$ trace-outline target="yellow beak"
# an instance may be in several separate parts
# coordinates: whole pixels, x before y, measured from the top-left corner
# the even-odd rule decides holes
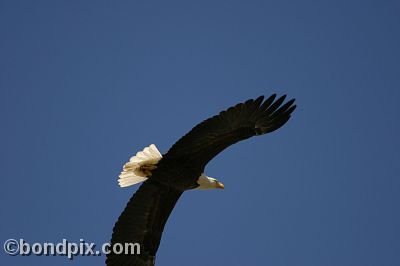
[[[223,189],[224,189],[224,184],[218,181],[216,181],[216,188]]]

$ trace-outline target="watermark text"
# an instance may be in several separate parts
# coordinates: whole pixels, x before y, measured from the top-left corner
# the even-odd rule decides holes
[[[45,242],[41,243],[37,242],[33,243],[29,243],[23,239],[7,239],[4,243],[3,248],[6,253],[13,256],[19,255],[26,256],[32,255],[41,256],[65,256],[71,260],[76,256],[100,256],[103,254],[107,255],[108,253],[131,255],[140,255],[140,243],[115,243],[112,245],[109,243],[103,243],[100,249],[96,249],[96,244],[87,242],[82,239],[80,239],[79,243],[73,242],[69,242],[66,238],[57,243]]]

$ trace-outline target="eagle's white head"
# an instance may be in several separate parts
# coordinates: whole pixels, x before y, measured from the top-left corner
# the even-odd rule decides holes
[[[204,173],[198,178],[197,183],[200,185],[195,189],[224,189],[224,187],[223,183],[219,182],[217,179],[210,177],[206,176]]]

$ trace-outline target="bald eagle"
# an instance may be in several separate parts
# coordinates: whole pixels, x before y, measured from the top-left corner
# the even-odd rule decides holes
[[[111,242],[111,246],[116,244],[135,243],[140,244],[140,254],[117,254],[113,252],[107,255],[106,264],[110,266],[119,266],[123,265],[136,266],[148,266],[155,265],[155,257],[158,249],[165,224],[175,205],[183,192],[193,189],[223,189],[224,185],[219,181],[204,174],[205,167],[209,161],[222,151],[231,145],[254,136],[261,135],[277,130],[289,120],[296,107],[293,99],[284,103],[286,95],[276,99],[276,93],[265,100],[263,96],[240,103],[227,109],[195,126],[192,130],[176,142],[166,154],[162,155],[153,144],[136,154],[124,165],[118,181],[121,187],[126,187],[144,181],[130,200],[114,226]]]

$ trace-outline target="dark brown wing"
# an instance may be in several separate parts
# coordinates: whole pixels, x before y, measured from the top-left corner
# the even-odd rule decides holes
[[[264,101],[264,97],[260,96],[256,100],[251,99],[243,103],[238,104],[217,115],[206,120],[194,127],[189,133],[184,136],[173,145],[166,155],[166,157],[179,159],[183,160],[188,159],[199,167],[204,168],[209,161],[224,149],[237,142],[254,136],[269,133],[283,126],[289,119],[296,107],[293,99],[283,104],[286,97],[286,94],[275,101],[276,95],[274,94]]]
[[[107,255],[106,264],[109,266],[120,266],[124,265],[135,266],[153,266],[155,262],[155,257],[160,241],[165,224],[167,220],[182,192],[173,189],[158,183],[150,179],[144,182],[130,200],[125,209],[120,216],[114,227],[111,241],[111,245],[118,243],[140,243],[140,254],[134,255],[119,255],[112,253]]]

